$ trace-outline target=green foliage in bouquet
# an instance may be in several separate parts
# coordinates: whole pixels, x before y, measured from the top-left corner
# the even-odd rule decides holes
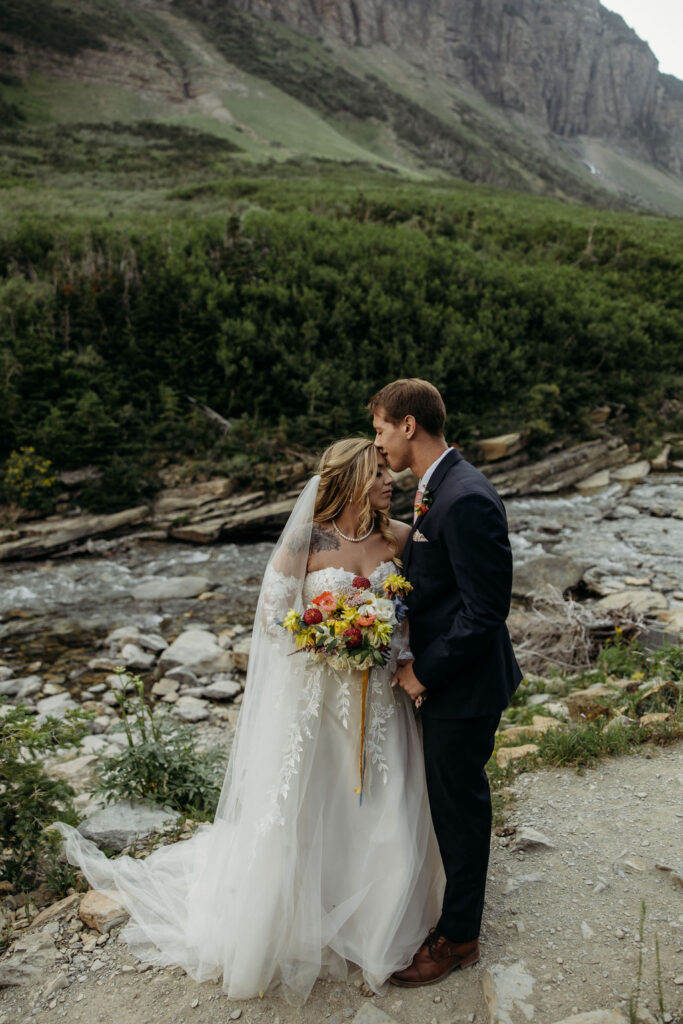
[[[198,751],[195,731],[189,726],[166,717],[154,716],[144,698],[144,684],[139,676],[132,676],[136,692],[127,696],[121,687],[116,692],[128,745],[119,753],[104,758],[96,768],[101,791],[111,801],[119,799],[147,799],[173,808],[197,820],[210,820],[215,812],[222,783],[226,757],[220,749]]]
[[[55,895],[63,895],[67,887],[73,883],[71,872],[60,864],[58,857],[60,838],[47,829],[56,819],[75,825],[78,819],[72,803],[74,792],[69,783],[51,778],[40,763],[40,756],[71,746],[77,746],[87,731],[88,714],[79,710],[67,711],[62,720],[50,717],[38,725],[30,710],[24,706],[10,707],[3,703],[0,724],[0,840],[0,876],[11,883],[16,891],[29,891],[44,881]]]

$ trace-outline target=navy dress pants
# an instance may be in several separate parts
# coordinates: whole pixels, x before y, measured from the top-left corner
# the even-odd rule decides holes
[[[493,750],[500,714],[464,719],[442,718],[423,713],[422,718],[426,779],[433,823],[446,875],[446,886],[441,917],[437,926],[438,932],[452,942],[469,942],[479,937],[483,909],[489,854],[492,816],[489,784],[484,768]]]

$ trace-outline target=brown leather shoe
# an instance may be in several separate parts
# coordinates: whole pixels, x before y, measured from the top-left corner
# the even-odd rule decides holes
[[[446,977],[457,968],[463,969],[476,963],[480,959],[479,940],[463,943],[453,943],[437,933],[436,929],[432,929],[424,943],[414,956],[411,964],[403,970],[394,973],[389,979],[392,984],[402,987],[419,987],[437,983]]]

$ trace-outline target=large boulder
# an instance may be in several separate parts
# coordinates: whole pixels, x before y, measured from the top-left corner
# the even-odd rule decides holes
[[[613,479],[623,484],[637,483],[650,473],[650,463],[646,460],[642,460],[637,462],[626,465],[612,471],[612,477]]]
[[[180,816],[176,811],[148,802],[123,800],[108,806],[97,812],[79,825],[79,830],[83,836],[101,847],[119,852],[138,839],[144,839],[157,832],[161,831],[169,824],[175,823]]]
[[[635,590],[631,589],[610,594],[598,600],[594,607],[596,612],[619,611],[624,611],[628,610],[636,614],[646,614],[667,608],[668,604],[666,597],[660,592],[644,589]]]
[[[482,439],[477,442],[477,447],[482,457],[488,462],[497,461],[512,455],[520,451],[523,446],[523,440],[520,433],[509,433],[511,434],[502,435],[491,438]]]
[[[101,892],[90,890],[85,895],[80,903],[79,912],[80,919],[90,928],[97,931],[101,934],[106,934],[113,928],[124,922],[129,916],[126,910],[115,900]]]
[[[25,934],[15,942],[11,955],[0,963],[0,987],[39,983],[47,970],[55,964],[58,951],[51,937],[43,932]]]
[[[136,600],[147,601],[161,601],[174,599],[193,598],[210,588],[210,581],[204,576],[184,576],[178,577],[164,578],[145,582],[133,588],[132,595]]]
[[[566,557],[547,554],[543,554],[532,558],[525,562],[515,565],[513,575],[512,594],[517,597],[525,597],[545,585],[551,585],[561,592],[574,587],[580,582],[586,567],[578,564]]]
[[[222,648],[214,634],[206,630],[190,629],[180,634],[176,640],[160,655],[159,664],[164,670],[178,666],[188,668],[198,676],[217,673],[229,673],[233,666],[233,655]]]

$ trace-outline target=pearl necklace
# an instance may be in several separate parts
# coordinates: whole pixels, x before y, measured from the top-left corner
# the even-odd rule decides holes
[[[363,541],[369,537],[373,533],[375,528],[373,524],[367,533],[361,537],[350,537],[343,533],[338,527],[335,520],[332,520],[332,525],[339,536],[348,541],[354,543],[358,543]]]

